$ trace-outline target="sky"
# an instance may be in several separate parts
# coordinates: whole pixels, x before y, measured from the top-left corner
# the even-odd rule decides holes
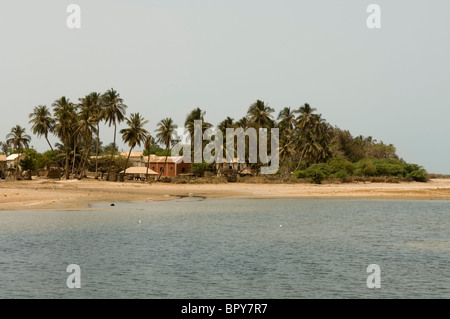
[[[128,107],[127,114],[139,112],[149,122],[147,129],[152,132],[161,118],[172,117],[181,128],[188,113],[197,106],[206,111],[206,120],[216,125],[228,116],[237,120],[244,116],[249,106],[259,98],[279,112],[284,107],[298,108],[306,102],[316,108],[329,123],[350,131],[354,136],[365,135],[396,146],[398,155],[407,161],[424,166],[429,172],[450,174],[450,127],[448,123],[450,116],[450,3],[446,0],[383,0],[321,0],[315,1],[287,0],[72,0],[1,0],[0,5],[0,141],[17,124],[24,126],[31,135],[28,114],[38,105],[50,105],[63,95],[74,102],[93,91],[100,92],[113,88],[117,90]],[[66,22],[69,15],[65,9],[72,3],[81,7],[81,29],[68,29]],[[369,29],[366,24],[369,4],[378,4],[381,9],[381,29]],[[113,129],[102,126],[100,136],[105,146],[113,141]],[[32,136],[32,145],[40,152],[48,149],[45,139]],[[119,149],[128,150],[119,137]],[[57,137],[49,137],[52,143],[58,142]]]

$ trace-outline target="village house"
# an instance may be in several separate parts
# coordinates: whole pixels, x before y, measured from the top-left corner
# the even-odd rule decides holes
[[[6,161],[7,169],[14,168],[19,164],[20,160],[24,159],[26,156],[26,154],[10,154],[6,159]]]
[[[129,162],[131,165],[131,167],[140,167],[144,166],[143,161],[143,152],[131,152],[130,155]],[[129,152],[120,152],[120,156],[127,158],[129,154]]]
[[[6,157],[7,159],[6,155],[0,155],[0,178],[3,178],[5,175],[6,170],[7,166],[7,162]]]
[[[151,154],[150,157],[146,156],[143,156],[143,152],[131,152],[129,160],[130,169],[127,169],[127,174],[143,174],[144,170],[139,170],[135,168],[146,168],[149,163],[150,175],[154,175],[155,171],[158,175],[163,169],[166,158],[165,156],[158,156]],[[191,165],[190,160],[181,156],[174,157],[168,156],[166,165],[162,175],[162,177],[172,177],[184,174],[191,174]],[[120,152],[120,156],[127,158],[129,152]],[[91,159],[95,159],[95,157],[91,157]]]
[[[159,174],[164,168],[164,170],[161,176],[166,177],[172,177],[185,174],[189,174],[191,170],[191,164],[188,159],[181,156],[167,157],[167,162],[165,166],[164,165],[166,158],[165,156],[150,155],[150,159],[148,156],[143,157],[143,165],[145,166],[149,161],[149,168]]]

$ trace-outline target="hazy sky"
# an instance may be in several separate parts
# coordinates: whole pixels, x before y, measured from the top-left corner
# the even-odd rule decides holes
[[[94,0],[84,1],[42,0],[38,1],[2,0],[0,4],[0,141],[16,123],[26,127],[29,133],[28,115],[36,105],[44,104],[50,107],[53,101],[64,95],[73,101],[93,91],[103,92],[112,87],[119,91],[129,108],[127,113],[140,112],[149,122],[148,129],[153,131],[158,120],[170,116],[181,127],[187,113],[196,107],[207,110],[206,119],[216,125],[227,116],[239,119],[245,114],[249,105],[257,99],[263,100],[278,111],[287,106],[296,108],[307,102],[317,109],[327,121],[356,135],[370,136],[396,146],[399,155],[409,162],[419,163],[431,172],[450,173],[450,0],[345,1],[255,0]],[[366,8],[371,2],[381,6],[382,29],[368,29]],[[71,2],[81,6],[81,29],[68,29],[66,8]],[[101,127],[101,137],[105,145],[112,142],[113,130]],[[33,136],[32,144],[39,152],[48,149],[45,140]],[[120,141],[119,148],[127,149]]]

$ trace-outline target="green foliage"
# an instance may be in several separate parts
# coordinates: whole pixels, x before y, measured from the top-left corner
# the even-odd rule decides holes
[[[19,165],[21,166],[22,170],[26,171],[31,170],[29,171],[35,170],[36,166],[35,160],[30,156],[27,155],[24,159],[20,160]]]
[[[165,156],[165,152],[166,151],[162,148],[158,146],[151,146],[150,150],[150,154],[154,154],[158,156]],[[143,156],[148,156],[149,154],[148,150],[146,149],[144,149],[143,154]],[[164,155],[157,155],[159,154],[164,154]]]
[[[205,162],[201,162],[203,163],[193,163],[191,166],[191,172],[192,172],[199,176],[203,176],[205,171],[212,171],[213,169],[212,164],[209,164]]]
[[[427,182],[429,179],[429,175],[427,171],[425,169],[421,168],[417,170],[415,170],[407,174],[407,177],[411,178],[415,181],[420,182]]]
[[[336,172],[337,173],[332,174],[332,177],[336,178],[343,179],[347,178],[349,175],[347,171],[343,170],[340,170]]]
[[[294,172],[292,176],[295,178],[306,178],[310,179],[314,183],[318,184],[322,183],[323,180],[330,175],[330,169],[327,164],[323,163],[319,164],[314,164],[309,167],[305,170],[301,170]]]
[[[170,150],[165,151],[167,150],[160,150],[155,153],[156,156],[171,156],[171,150],[169,149]]]
[[[374,165],[376,170],[376,175],[379,176],[394,176],[399,177],[403,176],[404,168],[403,170],[403,165],[382,160],[383,161],[376,161]]]
[[[334,174],[341,171],[345,172],[348,174],[352,175],[355,169],[353,163],[344,158],[340,158],[338,157],[336,158],[329,159],[327,163],[329,168],[329,169],[332,174]]]
[[[355,170],[355,175],[360,176],[375,176],[376,174],[376,170],[375,165],[374,165],[372,160],[368,159],[362,159],[355,164],[356,169]]]
[[[292,177],[297,179],[306,178],[306,175],[305,170],[299,170],[295,172],[292,175]]]
[[[111,172],[115,173],[119,173],[124,170],[127,159],[127,157],[123,156],[115,156],[112,161]],[[109,166],[111,158],[110,156],[103,156],[98,158],[98,172],[103,173],[107,173],[108,171]],[[95,168],[96,162],[94,157],[89,161],[88,166],[87,165],[89,171],[94,172],[95,172]],[[129,162],[127,166],[127,168],[131,167],[131,163]]]
[[[322,182],[326,177],[326,176],[321,168],[317,167],[309,167],[305,172],[305,174],[306,178],[310,178],[313,182],[317,184],[321,184]]]

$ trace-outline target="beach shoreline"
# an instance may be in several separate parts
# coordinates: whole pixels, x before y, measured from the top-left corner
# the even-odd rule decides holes
[[[338,199],[368,199],[391,200],[450,200],[450,180],[444,179],[434,179],[427,183],[410,182],[406,183],[370,183],[326,184],[319,185],[309,184],[264,184],[242,183],[207,184],[183,184],[127,182],[123,183],[99,181],[91,179],[80,180],[52,180],[41,179],[29,181],[0,181],[0,210],[78,210],[89,209],[89,204],[104,202],[148,202],[170,200],[186,196],[200,196],[207,199],[218,198],[272,199],[293,198]]]

